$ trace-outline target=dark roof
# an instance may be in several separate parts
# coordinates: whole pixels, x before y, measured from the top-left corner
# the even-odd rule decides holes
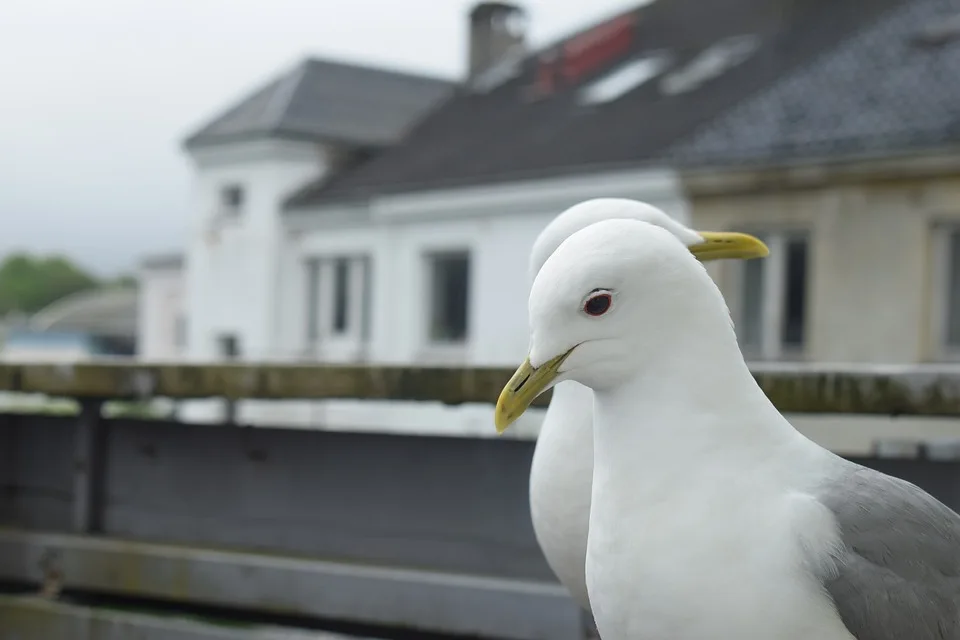
[[[887,154],[960,143],[960,2],[956,0],[914,0],[885,14],[874,24],[817,57],[804,68],[757,94],[694,133],[691,138],[672,150],[669,157],[681,164],[694,165],[779,161],[804,158]],[[923,42],[924,32],[934,37],[941,26],[945,37],[951,27],[954,35],[939,42]]]
[[[831,49],[874,22],[884,12],[908,0],[657,0],[653,3],[584,30],[523,60],[516,75],[486,93],[463,89],[415,126],[403,143],[384,152],[357,169],[339,174],[299,192],[287,205],[294,208],[328,200],[363,197],[371,194],[506,180],[654,161],[700,126],[815,61],[823,51]],[[552,53],[576,48],[586,37],[616,22],[627,25],[630,40],[617,52],[617,33],[609,38],[614,55],[572,83],[558,83],[554,92],[537,98],[534,89],[542,63]],[[585,85],[656,51],[669,54],[669,64],[659,75],[607,103],[588,105],[579,100]],[[687,91],[672,94],[662,91],[674,71],[681,70],[710,47],[724,42],[746,54],[742,61]]]
[[[453,83],[441,79],[322,60],[307,59],[247,97],[187,138],[185,143],[188,148],[262,136],[341,141],[363,146],[379,146],[392,144],[402,137],[411,125],[449,94]]]
[[[146,256],[141,260],[141,268],[148,269],[178,269],[182,267],[184,263],[184,258],[183,254],[177,253],[170,253],[166,254],[158,254]]]

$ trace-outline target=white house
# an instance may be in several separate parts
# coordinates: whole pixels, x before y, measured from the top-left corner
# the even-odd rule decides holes
[[[387,195],[371,198],[362,206],[343,204],[289,211],[283,218],[290,240],[282,259],[282,281],[278,290],[278,351],[326,361],[364,361],[395,364],[449,364],[510,366],[524,357],[528,342],[526,311],[529,251],[538,234],[557,213],[581,200],[613,194],[652,202],[685,222],[690,217],[671,171],[630,170],[589,177],[542,178],[499,185],[438,190],[426,193]]]
[[[660,169],[628,169],[581,177],[545,175],[492,186],[472,185],[454,189],[432,188],[418,194],[376,195],[364,200],[314,206],[318,187],[348,175],[405,142],[417,127],[463,100],[465,89],[440,80],[310,59],[240,102],[187,139],[185,146],[195,168],[193,225],[184,259],[167,256],[144,260],[141,271],[141,357],[153,360],[175,358],[397,363],[509,365],[522,355],[527,341],[524,319],[529,248],[544,225],[561,209],[589,197],[619,195],[651,201],[687,221],[688,213],[672,171]],[[511,5],[482,2],[470,15],[469,91],[490,91],[511,79],[530,57],[524,42],[522,11]]]
[[[675,172],[646,158],[687,132],[684,124],[713,112],[709,96],[694,95],[703,83],[742,63],[759,48],[757,38],[727,28],[698,35],[699,50],[681,54],[646,44],[676,20],[676,10],[665,4],[633,10],[585,29],[538,53],[526,48],[524,10],[509,4],[483,1],[469,13],[468,77],[457,83],[310,59],[262,88],[188,138],[185,145],[195,168],[193,226],[177,291],[176,261],[144,263],[144,314],[143,358],[220,359],[486,365],[510,366],[523,356],[527,341],[525,313],[528,251],[541,228],[562,209],[590,197],[619,196],[648,200],[687,223],[691,216]],[[638,123],[631,114],[651,107],[674,115],[668,123]],[[180,351],[173,337],[181,313],[186,320],[186,348]],[[283,417],[295,421],[332,421],[329,410],[321,417]],[[254,420],[256,403],[245,403],[240,416]],[[674,29],[663,44],[690,35]],[[270,404],[268,420],[278,420],[277,406]],[[352,415],[351,422],[380,422]],[[403,420],[395,406],[389,419]],[[410,424],[424,422],[419,412]],[[674,104],[661,105],[666,94]]]
[[[525,314],[528,251],[538,233],[561,209],[593,196],[618,196],[650,201],[686,223],[731,228],[759,223],[756,208],[738,218],[734,202],[707,216],[692,209],[687,174],[673,168],[725,163],[721,152],[699,142],[698,134],[724,135],[726,115],[791,85],[795,76],[816,67],[824,50],[845,51],[863,40],[861,34],[900,3],[887,0],[849,11],[837,4],[796,5],[787,13],[759,11],[760,0],[657,0],[581,30],[536,52],[526,48],[523,11],[514,5],[483,1],[469,15],[468,76],[458,83],[311,59],[255,92],[188,139],[185,146],[195,167],[193,227],[180,274],[173,262],[143,269],[144,310],[155,320],[144,320],[143,355],[151,359],[177,355],[173,329],[181,304],[186,323],[184,357],[196,360],[237,359],[512,366],[527,348]],[[321,423],[330,428],[407,428],[424,431],[490,433],[490,407],[444,408],[356,402],[275,404],[247,402],[239,412],[243,421]],[[768,134],[790,118],[785,113],[752,115]],[[218,410],[208,403],[183,415],[216,419]],[[798,317],[811,313],[802,296],[791,294],[790,305]],[[515,433],[535,430],[537,418],[533,412]],[[763,308],[779,309],[782,303],[771,299]],[[725,267],[714,263],[710,271],[722,276]],[[823,216],[836,216],[834,209],[821,207]],[[779,257],[762,271],[783,265]],[[713,155],[696,156],[702,146]]]

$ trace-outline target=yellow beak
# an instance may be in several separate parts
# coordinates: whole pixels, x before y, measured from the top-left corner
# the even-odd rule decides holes
[[[523,414],[537,396],[547,389],[557,376],[561,365],[573,349],[550,360],[537,368],[533,368],[528,357],[513,375],[501,392],[495,410],[495,423],[498,434],[502,434],[519,416]]]
[[[733,232],[696,232],[703,238],[703,242],[691,245],[688,250],[701,261],[706,261],[720,259],[745,259],[765,257],[769,254],[769,249],[760,239],[748,234]]]
[[[573,350],[571,349],[565,353],[555,357],[537,368],[532,367],[528,358],[523,362],[504,387],[498,399],[494,416],[497,432],[501,434],[527,410],[536,397],[548,389],[558,376],[560,366]],[[748,234],[733,232],[696,232],[703,238],[702,242],[689,246],[691,253],[701,261],[721,259],[745,259],[765,257],[769,254],[769,249],[760,239]]]

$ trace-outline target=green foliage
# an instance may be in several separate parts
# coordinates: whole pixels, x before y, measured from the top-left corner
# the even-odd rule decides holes
[[[121,274],[107,283],[110,287],[129,288],[134,288],[138,286],[138,282],[136,276],[128,274]]]
[[[23,253],[9,255],[0,265],[0,317],[11,312],[33,313],[53,302],[67,295],[100,286],[98,280],[62,256],[39,257]]]

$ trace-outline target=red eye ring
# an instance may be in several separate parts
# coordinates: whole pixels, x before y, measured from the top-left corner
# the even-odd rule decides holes
[[[604,315],[612,307],[612,295],[606,292],[602,292],[590,296],[585,302],[583,306],[583,312],[590,316],[595,317]]]

